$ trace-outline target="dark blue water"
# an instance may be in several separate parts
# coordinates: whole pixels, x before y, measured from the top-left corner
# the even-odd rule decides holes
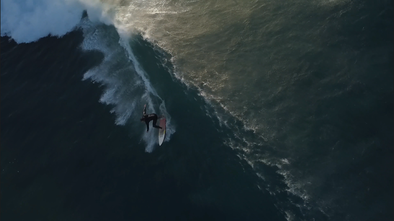
[[[17,44],[5,37],[1,38],[2,51],[1,112],[2,131],[1,136],[2,156],[1,160],[2,220],[154,220],[199,220],[206,219],[225,220],[254,219],[283,220],[281,213],[276,209],[270,196],[253,185],[257,178],[246,164],[239,161],[234,152],[223,145],[221,135],[212,121],[199,106],[205,102],[192,90],[187,89],[180,83],[173,80],[163,67],[152,65],[146,68],[158,75],[152,76],[152,84],[159,85],[157,91],[165,91],[162,96],[167,100],[168,109],[173,115],[179,130],[167,144],[150,154],[146,153],[140,137],[125,127],[115,125],[109,107],[98,102],[102,91],[97,85],[81,80],[84,73],[103,59],[99,52],[83,53],[78,47],[82,39],[81,32],[73,32],[60,39],[48,37],[31,44]],[[141,58],[152,59],[153,50],[142,41],[135,49]],[[139,124],[138,119],[131,119],[129,124]],[[197,131],[192,136],[188,131]]]

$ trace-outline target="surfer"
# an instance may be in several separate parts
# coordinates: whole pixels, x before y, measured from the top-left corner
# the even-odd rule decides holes
[[[160,129],[162,129],[162,127],[156,125],[156,124],[158,117],[157,115],[153,113],[151,114],[146,114],[146,103],[144,106],[143,113],[143,117],[140,119],[141,121],[146,123],[147,129],[147,133],[149,130],[149,123],[152,119],[153,121],[153,127]]]

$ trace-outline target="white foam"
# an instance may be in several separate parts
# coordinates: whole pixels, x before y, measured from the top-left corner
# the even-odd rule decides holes
[[[107,24],[112,24],[114,15],[115,15],[116,1],[111,4],[96,0],[17,0],[1,0],[1,36],[8,36],[15,40],[18,43],[27,43],[36,41],[43,37],[50,35],[60,37],[73,30],[80,23],[83,11],[87,11],[91,21],[100,22]]]
[[[14,39],[18,43],[26,43],[38,40],[39,39],[48,35],[56,36],[60,37],[73,29],[80,21],[83,10],[82,5],[75,1],[32,0],[20,1],[8,0],[1,0],[1,35],[3,36],[7,35]]]

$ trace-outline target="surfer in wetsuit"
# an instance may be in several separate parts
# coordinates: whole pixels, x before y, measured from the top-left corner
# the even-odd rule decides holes
[[[160,129],[162,129],[162,127],[156,125],[156,124],[158,117],[157,115],[153,113],[151,114],[146,114],[146,103],[144,106],[143,113],[143,117],[140,119],[141,121],[146,123],[147,129],[147,133],[149,130],[149,123],[152,119],[153,121],[153,127]]]

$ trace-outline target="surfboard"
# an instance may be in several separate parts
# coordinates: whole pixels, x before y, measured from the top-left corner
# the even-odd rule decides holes
[[[166,133],[166,118],[163,117],[160,119],[159,126],[163,128],[161,129],[159,129],[158,137],[159,141],[159,146],[161,146],[164,141]]]

